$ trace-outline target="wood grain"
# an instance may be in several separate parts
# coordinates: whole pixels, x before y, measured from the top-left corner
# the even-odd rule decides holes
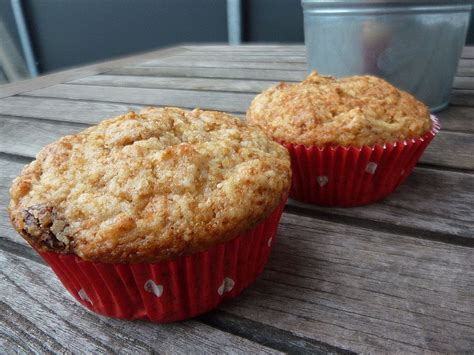
[[[266,53],[229,52],[216,52],[212,53],[204,51],[184,51],[173,56],[177,58],[184,58],[207,59],[211,56],[215,59],[222,61],[256,62],[273,62],[296,63],[306,63],[306,56],[303,54],[294,53],[290,54]]]
[[[471,107],[474,106],[474,99],[473,90],[457,89],[453,89],[451,93],[450,99],[450,103],[451,105],[462,106],[467,106]]]
[[[34,158],[41,148],[63,136],[76,133],[89,126],[81,124],[80,125],[60,122],[35,120],[28,120],[11,117],[0,116],[0,132],[2,132],[2,139],[0,139],[0,152],[29,157]]]
[[[306,72],[302,71],[273,70],[259,69],[251,69],[243,68],[239,69],[217,68],[180,67],[167,66],[165,67],[126,67],[110,70],[106,72],[107,74],[120,75],[155,76],[168,76],[185,77],[208,78],[230,78],[256,80],[285,81],[302,81],[306,75]]]
[[[239,317],[220,310],[215,310],[208,313],[201,315],[197,319],[202,322],[209,325],[252,340],[256,342],[284,352],[288,354],[318,354],[322,355],[327,354],[355,355],[354,351],[346,350],[323,343],[313,339],[297,336],[287,330],[275,327],[271,325],[266,325],[251,319]]]
[[[447,130],[458,131],[468,133],[474,133],[474,111],[471,107],[455,106],[449,106],[448,108],[435,114],[440,119],[443,131]]]
[[[214,45],[211,44],[207,45],[192,45],[182,44],[181,48],[192,51],[204,51],[214,53],[218,52],[225,53],[234,52],[239,54],[248,52],[249,53],[254,53],[258,52],[263,53],[276,53],[274,54],[282,53],[286,54],[297,53],[304,54],[306,50],[304,45],[298,45],[300,44],[293,45],[289,44],[273,45],[269,44],[259,45],[247,45],[247,44],[235,46],[224,45],[220,44]]]
[[[111,103],[56,99],[52,98],[51,99],[31,97],[14,96],[2,99],[0,99],[0,115],[19,116],[23,117],[36,118],[59,121],[72,122],[87,124],[95,124],[101,120],[108,117],[113,117],[125,113],[129,111],[138,110],[144,105],[137,105],[117,103]]]
[[[458,63],[458,67],[465,67],[474,68],[474,59],[468,58],[461,58]]]
[[[474,57],[474,47],[472,46],[465,46],[463,49],[461,56],[461,58],[469,58],[473,59]]]
[[[456,77],[470,77],[474,76],[474,68],[472,67],[459,67],[457,68]]]
[[[278,83],[278,81],[257,80],[240,80],[215,78],[211,79],[203,78],[160,77],[151,77],[120,75],[96,75],[68,82],[68,84],[75,84],[120,87],[141,88],[168,89],[177,89],[207,91],[224,91],[250,93],[258,93],[267,88]]]
[[[434,139],[434,140],[427,148],[420,161],[438,166],[466,169],[474,170],[474,135],[471,133],[445,132],[441,131]]]
[[[4,321],[0,334],[10,339],[11,351],[18,346],[30,352],[41,352],[48,351],[55,352],[64,351],[76,353],[118,352],[140,354],[159,352],[187,354],[193,352],[198,352],[219,354],[225,352],[245,354],[252,353],[278,353],[273,350],[192,320],[184,322],[161,325],[141,321],[131,322],[121,321],[95,315],[73,301],[47,266],[38,264],[28,260],[12,256],[5,253],[0,253],[0,263],[2,267],[0,278],[2,290],[0,297],[1,316]]]
[[[455,77],[453,83],[453,88],[458,89],[474,89],[474,78],[470,77]]]
[[[13,241],[18,244],[27,245],[26,241],[18,235],[11,225],[7,210],[10,202],[9,191],[12,180],[19,175],[23,167],[30,159],[7,159],[4,155],[0,155],[0,207],[0,243],[3,243],[5,239]]]
[[[165,106],[176,106],[188,108],[197,108],[220,110],[232,112],[243,112],[249,105],[255,94],[233,93],[202,91],[182,90],[156,89],[113,87],[104,87],[85,85],[58,84],[50,87],[37,90],[26,93],[23,95],[32,96],[73,99],[77,99],[95,101],[106,101],[130,104],[152,105]]]
[[[250,69],[269,69],[273,70],[276,69],[281,70],[300,71],[306,72],[307,68],[306,63],[272,62],[263,62],[259,61],[255,62],[245,61],[225,61],[218,58],[195,58],[197,57],[173,56],[175,57],[154,60],[143,63],[138,66],[142,67],[153,66],[194,67],[215,68]]]
[[[289,329],[296,334],[363,353],[436,351],[443,352],[455,352],[468,351],[474,347],[474,297],[472,285],[474,281],[474,249],[439,243],[335,223],[325,222],[300,216],[285,214],[282,220],[272,256],[267,269],[260,280],[240,297],[220,308],[227,312],[285,329]]]

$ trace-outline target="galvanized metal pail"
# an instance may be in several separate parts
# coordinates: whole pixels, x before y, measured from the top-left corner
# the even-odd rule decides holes
[[[308,70],[317,70],[322,74],[338,76],[344,76],[360,74],[370,74],[382,77],[401,89],[408,91],[424,102],[434,111],[438,111],[447,106],[454,77],[465,41],[473,1],[400,0],[396,1],[384,0],[302,0],[305,28],[305,40],[307,52]]]

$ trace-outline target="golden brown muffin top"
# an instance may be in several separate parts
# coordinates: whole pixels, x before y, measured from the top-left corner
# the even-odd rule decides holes
[[[64,137],[42,149],[35,160],[24,168],[21,175],[14,180],[11,188],[10,216],[14,226],[31,244],[44,251],[48,250],[64,253],[74,253],[84,259],[105,262],[155,262],[195,253],[231,239],[259,223],[277,207],[287,195],[291,177],[289,156],[285,148],[270,140],[259,128],[248,126],[237,118],[224,113],[199,110],[188,111],[176,108],[149,108],[138,114],[133,112],[106,120],[78,134]]]
[[[280,83],[259,94],[253,101],[247,113],[248,124],[260,126],[275,140],[289,143],[322,146],[356,146],[380,144],[393,142],[421,136],[431,130],[431,120],[428,108],[409,94],[396,88],[382,79],[371,76],[355,76],[337,79],[329,76],[320,76],[317,72],[313,72],[303,82],[296,84]]]

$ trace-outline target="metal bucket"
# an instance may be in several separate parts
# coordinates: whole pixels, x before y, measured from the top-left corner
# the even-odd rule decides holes
[[[399,88],[408,91],[427,104],[432,111],[439,111],[447,106],[454,77],[465,41],[473,1],[399,0],[352,0],[341,1],[335,0],[302,0],[304,15],[305,39],[309,71],[314,70],[326,75],[343,76],[362,74],[370,74],[384,78]]]

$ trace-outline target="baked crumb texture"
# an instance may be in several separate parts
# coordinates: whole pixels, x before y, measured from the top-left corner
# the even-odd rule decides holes
[[[260,126],[275,140],[289,143],[322,146],[353,146],[357,147],[394,142],[421,136],[431,130],[430,112],[426,106],[411,95],[398,89],[382,79],[371,76],[355,76],[337,79],[329,76],[321,76],[316,72],[312,72],[303,82],[296,84],[281,83],[263,92],[254,99],[247,113],[247,120],[250,124]]]
[[[237,118],[224,113],[199,110],[188,111],[176,108],[148,108],[138,114],[133,112],[106,120],[78,134],[64,137],[42,149],[35,160],[24,168],[20,176],[15,179],[10,190],[11,198],[9,211],[13,225],[22,236],[39,250],[75,254],[86,260],[106,262],[155,262],[195,253],[231,239],[256,225],[272,212],[287,195],[291,181],[290,162],[286,149],[268,138],[260,129],[248,126]]]

